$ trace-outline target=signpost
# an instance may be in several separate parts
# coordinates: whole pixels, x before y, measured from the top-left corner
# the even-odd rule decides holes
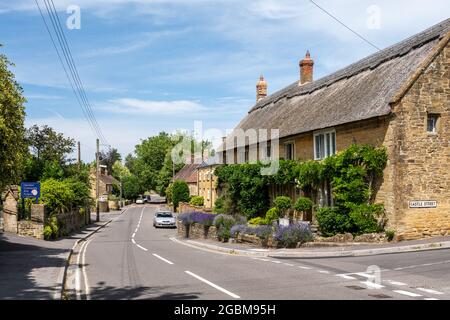
[[[28,198],[34,198],[36,203],[38,203],[38,200],[40,196],[40,182],[21,182],[21,191],[22,211],[22,218],[25,217],[25,199]]]
[[[38,182],[21,182],[21,197],[22,199],[29,198],[35,198],[36,202],[37,203],[40,196],[40,183]]]

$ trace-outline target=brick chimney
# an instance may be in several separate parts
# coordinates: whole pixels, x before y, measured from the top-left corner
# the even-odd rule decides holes
[[[266,97],[267,95],[267,83],[264,79],[263,75],[261,75],[259,80],[256,86],[256,100],[257,102]]]
[[[310,57],[310,52],[308,51],[307,50],[305,58],[299,62],[300,70],[300,85],[314,81],[313,80],[313,68],[314,62]]]

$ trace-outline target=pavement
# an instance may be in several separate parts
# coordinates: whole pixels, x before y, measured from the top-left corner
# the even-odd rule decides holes
[[[434,250],[446,249],[450,248],[450,237],[434,237],[428,239],[409,241],[385,243],[386,244],[341,244],[340,247],[337,243],[331,247],[305,247],[293,249],[265,249],[246,244],[234,243],[221,243],[216,241],[205,239],[192,240],[186,239],[176,239],[181,243],[186,245],[204,249],[226,253],[249,256],[260,257],[287,258],[321,258],[344,257],[369,256],[375,255],[401,253]]]
[[[66,264],[74,246],[79,240],[89,236],[111,220],[120,215],[123,210],[100,214],[100,222],[95,222],[95,213],[91,217],[93,223],[82,230],[67,237],[53,241],[44,241],[28,237],[24,237],[13,234],[0,232],[0,300],[8,300],[29,299],[36,300],[61,299],[62,286]]]
[[[176,239],[176,229],[155,229],[152,225],[153,214],[158,207],[151,204],[132,207],[87,239],[78,243],[73,252],[66,281],[68,298],[85,300],[122,299],[179,299],[183,300],[198,299],[223,299],[238,300],[243,299],[282,300],[316,299],[389,300],[433,300],[450,299],[450,249],[430,250],[379,255],[310,259],[295,257],[276,257],[238,254],[204,248]]]

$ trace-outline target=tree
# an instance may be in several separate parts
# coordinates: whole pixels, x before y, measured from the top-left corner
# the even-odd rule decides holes
[[[117,149],[113,148],[108,150],[110,151],[100,153],[101,160],[101,164],[106,165],[109,173],[112,173],[113,169],[113,165],[118,161],[120,162],[122,159],[120,154]]]
[[[41,127],[35,125],[27,130],[26,137],[26,141],[28,142],[31,152],[24,161],[25,165],[25,172],[24,176],[26,180],[33,181],[49,178],[59,179],[69,174],[69,163],[72,159],[68,159],[67,156],[75,149],[75,142],[73,139],[64,137],[63,133],[58,133],[50,127],[45,125]],[[73,174],[72,168],[70,170]]]
[[[140,187],[138,178],[137,177],[133,175],[129,175],[129,176],[124,177],[122,181],[123,190],[123,194],[126,199],[134,199],[138,197],[142,190]]]
[[[24,125],[25,111],[24,104],[26,100],[23,96],[23,91],[19,84],[16,82],[14,74],[8,68],[13,65],[2,53],[0,56],[0,191],[7,185],[19,182],[27,149],[25,139],[25,130]]]
[[[131,175],[130,170],[125,166],[121,163],[122,162],[118,160],[113,164],[112,169],[112,173],[111,171],[112,176],[119,180],[122,180],[123,178],[128,176]]]
[[[172,200],[175,211],[178,207],[180,202],[189,202],[190,198],[190,194],[188,184],[184,181],[178,180],[173,183],[171,188],[172,194]]]
[[[63,134],[55,131],[50,127],[46,125],[41,127],[34,125],[27,130],[26,138],[33,153],[37,160],[52,161],[56,161],[62,165],[70,160],[65,157],[69,154],[72,153],[75,147],[75,140],[69,138],[65,138]]]

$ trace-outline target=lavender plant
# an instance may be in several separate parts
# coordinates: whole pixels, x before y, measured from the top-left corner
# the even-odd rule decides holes
[[[288,226],[278,226],[275,231],[274,239],[278,241],[279,245],[286,247],[295,247],[299,243],[303,243],[307,242],[312,241],[313,237],[309,224],[305,223],[296,223]]]

